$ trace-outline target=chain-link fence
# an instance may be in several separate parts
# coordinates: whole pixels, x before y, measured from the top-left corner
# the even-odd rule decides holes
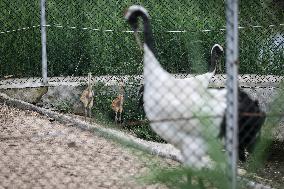
[[[133,36],[128,32],[129,28],[121,16],[131,2],[77,1],[70,3],[63,1],[49,1],[46,4],[48,67],[48,76],[86,75],[91,70],[95,75],[118,74],[137,74],[142,73],[141,54],[139,50],[133,43]],[[165,68],[173,73],[196,73],[206,71],[206,66],[194,63],[207,58],[208,44],[214,44],[215,40],[224,45],[225,24],[224,1],[202,2],[190,1],[186,2],[180,1],[176,2],[166,1],[158,3],[149,1],[141,4],[152,11],[153,25],[157,26],[153,30],[156,39],[165,43],[155,43]],[[242,64],[240,68],[240,73],[270,74],[281,74],[281,66],[283,43],[283,32],[281,2],[274,1],[263,3],[259,1],[241,2],[240,7],[241,12],[240,17],[241,56]],[[1,35],[2,39],[1,58],[1,77],[8,75],[16,75],[13,77],[30,77],[39,76],[40,62],[40,8],[39,1],[30,2],[26,1],[19,3],[15,1],[1,1]],[[12,61],[14,69],[8,69]],[[273,60],[275,66],[270,65]]]
[[[46,20],[47,42],[47,54],[49,83],[66,81],[70,86],[70,82],[85,83],[88,71],[92,73],[93,79],[94,102],[92,112],[95,123],[122,128],[140,138],[156,142],[172,144],[182,152],[183,161],[189,168],[187,181],[192,180],[191,185],[209,186],[213,185],[226,188],[231,174],[223,164],[229,159],[222,150],[226,143],[227,147],[235,141],[239,146],[238,151],[232,146],[229,156],[242,160],[240,165],[254,173],[270,179],[264,174],[268,170],[281,173],[271,173],[276,187],[281,187],[284,173],[272,161],[264,162],[257,158],[272,153],[265,151],[273,136],[274,141],[283,141],[284,135],[281,104],[282,100],[280,83],[283,79],[284,48],[283,3],[275,0],[259,1],[241,1],[239,5],[239,24],[235,25],[239,33],[239,57],[238,66],[234,68],[239,71],[238,85],[228,86],[225,81],[232,78],[226,70],[225,56],[235,56],[233,49],[226,43],[226,33],[228,29],[225,12],[225,2],[220,0],[209,1],[165,1],[161,2],[147,1],[139,1],[149,12],[152,31],[152,39],[145,32],[148,28],[139,27],[135,38],[133,32],[135,20],[130,20],[131,28],[122,16],[133,2],[129,1],[104,1],[76,0],[71,2],[46,0]],[[9,1],[5,0],[0,2],[0,78],[1,86],[24,82],[21,78],[30,78],[27,81],[40,82],[31,77],[41,77],[40,1]],[[75,110],[71,101],[64,101],[55,108],[68,112]],[[233,125],[237,121],[238,138],[226,138],[226,133]],[[135,39],[147,44],[144,49],[138,46]],[[229,103],[234,93],[238,102]],[[236,119],[231,120],[227,113],[231,113]],[[202,168],[209,168],[208,174],[205,174]],[[266,167],[262,170],[257,169],[260,164]],[[284,142],[276,142],[278,146],[282,146]],[[25,131],[20,131],[20,135],[25,135]],[[145,14],[144,23],[148,21]],[[230,111],[231,106],[236,111]],[[250,157],[254,157],[251,164]],[[256,179],[249,174],[249,178]],[[233,171],[238,170],[234,166]]]
[[[17,78],[26,77],[38,77],[42,74],[40,73],[41,67],[40,61],[41,57],[40,30],[40,17],[39,6],[37,1],[24,1],[20,2],[14,1],[1,1],[0,4],[1,9],[0,24],[0,34],[1,46],[0,50],[1,56],[0,63],[0,78],[9,76]]]

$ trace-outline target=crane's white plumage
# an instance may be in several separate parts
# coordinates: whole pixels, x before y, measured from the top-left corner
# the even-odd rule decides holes
[[[144,43],[144,109],[149,120],[152,121],[151,126],[155,132],[167,141],[180,149],[184,157],[185,163],[196,168],[200,168],[208,165],[209,161],[207,155],[206,141],[204,141],[202,133],[206,126],[214,127],[216,132],[211,134],[217,137],[226,106],[226,90],[222,90],[208,89],[204,83],[209,83],[208,79],[210,80],[209,74],[201,76],[184,79],[177,79],[163,69],[149,48]],[[209,123],[205,125],[203,124],[204,118]]]
[[[201,85],[204,87],[208,87],[209,84],[212,78],[215,74],[216,70],[216,66],[214,66],[215,69],[208,72],[207,73],[193,76],[192,77],[195,77],[196,80],[198,80],[200,86]],[[212,59],[212,55],[213,57],[215,52],[216,50],[217,48],[218,50],[221,53],[225,52],[223,51],[223,47],[222,46],[218,44],[214,44],[212,48],[211,49],[210,54]],[[190,78],[185,78],[185,80],[189,79],[193,79],[191,77]],[[214,59],[216,58],[215,56]],[[212,60],[215,61],[217,60]]]
[[[187,165],[197,168],[201,168],[209,165],[209,159],[207,155],[207,142],[204,138],[203,132],[206,127],[211,127],[216,132],[211,134],[217,137],[226,106],[226,90],[222,90],[208,89],[208,85],[215,71],[189,78],[183,79],[177,79],[163,69],[154,55],[151,38],[150,26],[148,22],[149,15],[145,9],[138,6],[131,6],[126,14],[126,18],[134,30],[137,30],[137,17],[141,16],[144,22],[144,40],[145,38],[144,49],[144,107],[147,118],[151,121],[151,126],[153,130],[168,142],[180,149],[183,155],[184,161]]]

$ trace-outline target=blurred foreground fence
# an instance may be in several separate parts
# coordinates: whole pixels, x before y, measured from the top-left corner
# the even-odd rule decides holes
[[[96,83],[94,87],[96,94],[96,105],[93,111],[97,119],[112,121],[113,113],[109,106],[118,94],[116,90],[109,89],[105,83],[122,78],[126,87],[120,91],[125,98],[122,124],[126,127],[136,122],[141,123],[135,134],[143,138],[160,142],[169,142],[181,150],[185,162],[189,167],[197,168],[196,175],[201,168],[210,167],[212,158],[222,170],[206,174],[207,179],[214,175],[218,176],[224,184],[228,178],[223,169],[222,164],[227,157],[219,154],[223,144],[216,142],[217,136],[225,138],[230,161],[231,173],[230,187],[235,188],[237,181],[237,160],[246,161],[248,151],[251,155],[256,148],[257,155],[249,157],[260,157],[271,140],[272,132],[279,123],[283,116],[281,83],[283,79],[284,69],[284,29],[283,2],[271,0],[263,1],[242,1],[239,5],[239,20],[231,18],[238,15],[236,10],[225,13],[225,2],[220,0],[206,1],[165,1],[161,2],[149,1],[139,1],[149,12],[153,31],[154,47],[148,51],[141,52],[129,27],[123,16],[126,9],[131,5],[133,1],[107,1],[75,0],[71,2],[64,1],[46,0],[46,25],[40,25],[40,1],[31,2],[27,0],[21,2],[2,0],[0,5],[0,78],[13,84],[15,78],[41,77],[41,47],[40,28],[44,27],[47,32],[47,56],[49,81],[60,81],[68,76],[78,81],[90,71],[96,76]],[[226,66],[223,57],[216,67],[218,75],[208,77],[200,73],[209,74],[207,62],[215,63],[214,56],[221,57],[220,52],[211,49],[216,42],[225,48]],[[143,108],[137,108],[137,92],[143,82],[146,90],[140,93],[144,101]],[[247,166],[254,167],[260,161],[256,160]],[[140,76],[144,67],[144,75]],[[228,79],[226,87],[224,79]],[[259,143],[260,137],[265,139]],[[142,38],[142,31],[138,34]],[[144,53],[144,66],[142,59]],[[260,130],[264,131],[263,137]]]

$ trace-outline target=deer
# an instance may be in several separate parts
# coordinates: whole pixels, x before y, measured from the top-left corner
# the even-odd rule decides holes
[[[80,99],[84,106],[85,113],[84,116],[86,122],[86,118],[88,115],[91,119],[92,118],[91,111],[94,104],[94,93],[92,89],[93,85],[92,83],[91,85],[92,74],[90,73],[88,73],[88,79],[87,88],[83,91],[81,96]]]
[[[117,124],[118,120],[121,124],[121,118],[123,110],[124,96],[124,91],[125,93],[124,89],[125,87],[123,82],[120,82],[119,85],[119,93],[117,97],[112,101],[111,107],[112,109],[115,113],[115,123]],[[119,119],[118,116],[118,112],[119,114]]]

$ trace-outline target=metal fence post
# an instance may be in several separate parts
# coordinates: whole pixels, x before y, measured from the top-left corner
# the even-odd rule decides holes
[[[41,14],[41,35],[42,53],[42,73],[43,83],[45,86],[48,82],[47,77],[47,59],[46,42],[46,14],[45,10],[46,0],[40,0]]]
[[[238,49],[238,44],[239,40],[238,31],[238,0],[226,0],[226,27],[227,31],[226,36],[226,66],[227,78],[226,83],[228,92],[227,95],[227,111],[226,116],[227,122],[226,145],[229,156],[229,164],[231,171],[231,175],[232,189],[236,189],[237,185],[237,172],[238,150],[238,61],[239,54]]]

